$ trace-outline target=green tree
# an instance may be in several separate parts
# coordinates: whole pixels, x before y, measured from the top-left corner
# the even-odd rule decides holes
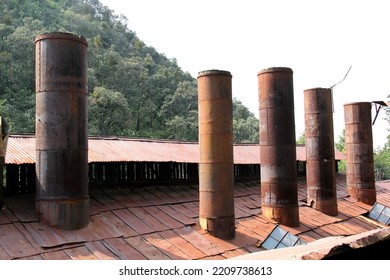
[[[378,148],[374,150],[374,160],[375,174],[376,180],[381,180],[390,179],[390,135],[388,135],[387,137],[387,141],[384,146],[385,147],[378,147]],[[385,113],[385,119],[390,125],[390,111],[388,107],[384,107]],[[390,98],[390,94],[386,97]]]
[[[296,141],[296,145],[297,144],[305,145],[306,143],[305,132],[302,132],[299,137]]]
[[[165,136],[167,138],[186,140],[194,140],[198,139],[198,114],[197,91],[197,84],[195,80],[180,82],[176,90],[173,95],[167,95],[159,112],[159,116],[166,120],[165,124],[167,129]]]
[[[103,88],[104,87],[95,87],[94,91],[89,98],[89,130],[90,134],[103,136],[112,135],[125,135],[129,128],[130,114],[129,108],[127,101],[121,93]]]
[[[339,151],[343,153],[347,152],[346,151],[345,140],[345,129],[343,129],[341,135],[338,136],[338,140],[339,141],[335,142],[335,148]],[[346,161],[344,160],[340,160],[338,166],[338,168],[339,172],[344,173],[346,172]]]
[[[242,102],[234,98],[233,101],[233,126],[234,142],[239,143],[259,143],[259,120],[255,117],[253,113],[248,110],[248,108],[243,105]]]
[[[116,15],[108,8],[104,6],[97,0],[34,0],[28,1],[8,0],[0,2],[0,103],[1,112],[8,120],[13,133],[33,133],[35,128],[35,80],[34,73],[35,63],[34,59],[35,45],[34,39],[41,34],[51,32],[69,32],[83,36],[88,41],[88,93],[90,104],[89,128],[90,133],[102,135],[113,134],[128,136],[196,140],[198,136],[197,82],[189,73],[182,71],[174,58],[168,58],[143,42],[136,34],[127,27],[127,18]],[[258,141],[258,120],[241,104],[235,107],[234,119],[235,139],[240,142],[249,142]]]

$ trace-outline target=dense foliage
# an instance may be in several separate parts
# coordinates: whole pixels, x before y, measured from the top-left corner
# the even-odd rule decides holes
[[[175,59],[169,59],[156,51],[153,47],[147,46],[127,26],[127,19],[122,16],[115,15],[108,7],[104,6],[97,0],[1,0],[0,5],[0,113],[7,118],[12,133],[33,133],[35,128],[35,113],[34,42],[35,37],[41,34],[51,32],[68,32],[83,36],[88,41],[89,117],[89,133],[96,135],[113,135],[190,140],[196,140],[198,135],[197,126],[198,115],[197,96],[197,80],[187,72],[182,71]],[[258,121],[240,101],[234,99],[234,120],[235,142],[258,142]]]
[[[379,180],[390,179],[390,135],[387,136],[387,141],[383,147],[379,147],[374,150],[374,155],[375,175],[376,179]],[[385,118],[390,125],[390,112],[389,108],[384,108],[386,114],[386,118]],[[387,97],[390,98],[390,95]]]

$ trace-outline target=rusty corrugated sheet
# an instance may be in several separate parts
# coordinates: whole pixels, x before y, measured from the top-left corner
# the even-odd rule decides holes
[[[199,161],[199,148],[197,142],[185,142],[166,140],[133,139],[127,138],[111,138],[89,137],[88,162],[124,162],[128,161],[159,162],[173,162],[196,163]],[[34,135],[10,135],[8,142],[7,151],[5,161],[6,164],[35,164],[35,139]],[[234,144],[234,164],[259,164],[260,160],[259,153],[259,144]],[[296,153],[298,161],[306,161],[306,153],[305,146],[297,144]],[[346,159],[343,153],[335,150],[336,160]]]
[[[5,160],[5,164],[14,164],[18,165],[23,164],[34,164],[36,156],[35,147],[35,137],[32,135],[28,136],[16,135],[10,135],[8,142]]]

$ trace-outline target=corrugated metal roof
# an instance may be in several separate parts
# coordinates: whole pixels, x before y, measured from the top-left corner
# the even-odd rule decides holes
[[[35,163],[36,152],[35,151],[35,137],[31,135],[29,136],[11,135],[8,140],[5,161],[6,164],[24,164]]]
[[[136,139],[124,138],[113,138],[89,137],[88,162],[171,162],[196,163],[199,161],[199,147],[197,142],[183,142],[167,140]],[[31,135],[12,135],[9,137],[5,161],[6,164],[22,164],[35,163],[35,136]],[[258,144],[234,144],[234,163],[239,164],[260,164],[260,150]],[[306,152],[305,147],[301,145],[297,145],[297,161],[306,161]],[[336,159],[344,159],[344,155],[336,150]]]

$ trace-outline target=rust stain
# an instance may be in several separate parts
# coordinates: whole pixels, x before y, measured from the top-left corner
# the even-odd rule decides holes
[[[374,170],[373,147],[373,143],[371,117],[371,102],[357,102],[357,103],[344,104],[345,128],[346,164],[347,186],[348,193],[354,198],[366,204],[373,205],[376,201],[375,177]]]
[[[199,214],[199,221],[202,228],[214,236],[225,239],[232,239],[235,235],[234,194],[233,148],[232,86],[231,81],[232,77],[230,72],[214,70],[200,72],[198,76],[199,131]]]
[[[316,209],[326,214],[334,216],[338,214],[337,205],[337,199],[335,175],[336,171],[335,164],[335,156],[333,128],[332,96],[331,89],[319,88],[304,90],[305,131],[306,143],[306,166],[307,188],[307,203]]]
[[[260,151],[262,211],[263,215],[281,224],[292,226],[299,226],[298,198],[297,189],[296,155],[295,132],[294,107],[293,78],[293,71],[289,68],[276,67],[262,70],[258,74],[259,114],[259,139]]]

